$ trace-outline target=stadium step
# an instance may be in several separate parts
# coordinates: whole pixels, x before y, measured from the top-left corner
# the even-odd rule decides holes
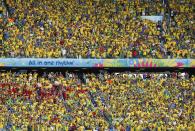
[[[88,93],[91,101],[94,107],[97,107],[97,104],[91,92],[89,91]]]

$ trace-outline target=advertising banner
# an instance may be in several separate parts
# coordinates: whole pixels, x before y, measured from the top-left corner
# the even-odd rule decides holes
[[[162,21],[163,20],[163,16],[141,16],[142,19],[145,19],[150,20],[154,22]]]
[[[0,67],[195,67],[195,59],[62,59],[64,58],[57,59],[53,59],[31,58],[0,58]]]

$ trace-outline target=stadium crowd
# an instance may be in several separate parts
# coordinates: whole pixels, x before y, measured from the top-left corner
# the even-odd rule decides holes
[[[80,131],[87,130],[96,130],[100,131],[111,130],[129,131],[134,129],[147,131],[156,129],[161,130],[169,129],[180,130],[195,130],[195,76],[190,76],[186,73],[137,73],[125,72],[115,73],[102,72],[97,74],[91,73],[85,73],[81,76],[76,73],[72,73],[68,72],[64,73],[45,73],[41,75],[37,73],[1,72],[0,77],[0,129],[13,130],[60,130],[71,131],[76,130]]]
[[[3,19],[3,49],[1,50],[0,57],[24,57],[47,58],[57,58],[61,57],[72,58],[195,58],[194,29],[193,23],[194,13],[194,4],[192,0],[182,0],[178,1],[172,0],[119,0],[107,0],[109,1],[99,0],[88,1],[86,0],[46,0],[42,1],[34,0],[6,0],[6,5],[9,16]],[[145,19],[141,19],[141,16],[150,16],[152,15],[160,15],[164,17],[162,22],[158,22],[156,23]]]
[[[191,0],[41,0],[1,0],[3,7],[0,7],[0,58],[90,58],[156,58],[160,59],[165,58],[195,58],[194,23],[194,2]],[[195,130],[195,77],[184,73],[169,72],[155,73],[111,72],[91,73],[51,72],[42,74],[34,72],[25,73],[23,72],[6,72],[0,72],[0,130],[59,130],[72,131],[76,130],[80,131],[89,130],[108,131],[161,130],[187,130],[191,131]],[[163,20],[156,22],[141,18],[141,16],[163,16]]]

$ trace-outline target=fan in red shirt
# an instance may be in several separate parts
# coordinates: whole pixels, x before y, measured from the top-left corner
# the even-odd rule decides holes
[[[132,54],[134,58],[136,58],[138,54],[139,53],[135,50],[133,50]]]
[[[65,91],[61,94],[63,95],[63,99],[66,100],[70,97],[69,96]]]
[[[112,84],[112,80],[107,80],[108,85],[109,84]]]
[[[23,91],[23,96],[28,97],[29,100],[32,94],[32,91],[25,89]]]

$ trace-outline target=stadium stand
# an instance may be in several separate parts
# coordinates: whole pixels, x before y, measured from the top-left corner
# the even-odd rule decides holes
[[[187,130],[191,131],[194,130],[195,116],[194,112],[195,90],[195,76],[190,76],[186,73],[148,73],[114,72],[110,73],[106,72],[102,72],[98,74],[90,73],[86,73],[81,76],[76,73],[67,72],[63,73],[53,73],[53,72],[41,74],[35,73],[3,72],[0,75],[1,104],[0,102],[0,128],[4,128],[8,130],[62,130],[70,131],[77,130],[81,131],[86,130],[98,130],[102,131],[109,130],[128,131],[136,129],[137,130],[161,130],[168,129]]]
[[[189,131],[195,131],[195,72],[194,9],[194,0],[0,0],[0,111],[0,131],[68,131],[149,131],[153,130],[160,131],[168,130]]]
[[[110,0],[106,1],[102,0],[87,1],[83,0],[63,1],[65,0],[52,0],[42,1],[30,0],[26,1],[22,0],[6,0],[5,4],[9,13],[9,15],[4,20],[4,34],[3,53],[0,57],[24,57],[47,58],[57,58],[61,57],[72,58],[194,58],[194,29],[193,25],[194,21],[193,7],[194,3],[190,0],[183,0],[175,2],[175,0],[159,0],[155,1],[151,0],[137,0],[133,1],[127,0],[122,1]],[[163,16],[163,21],[155,22],[141,19],[141,16],[147,16]]]

